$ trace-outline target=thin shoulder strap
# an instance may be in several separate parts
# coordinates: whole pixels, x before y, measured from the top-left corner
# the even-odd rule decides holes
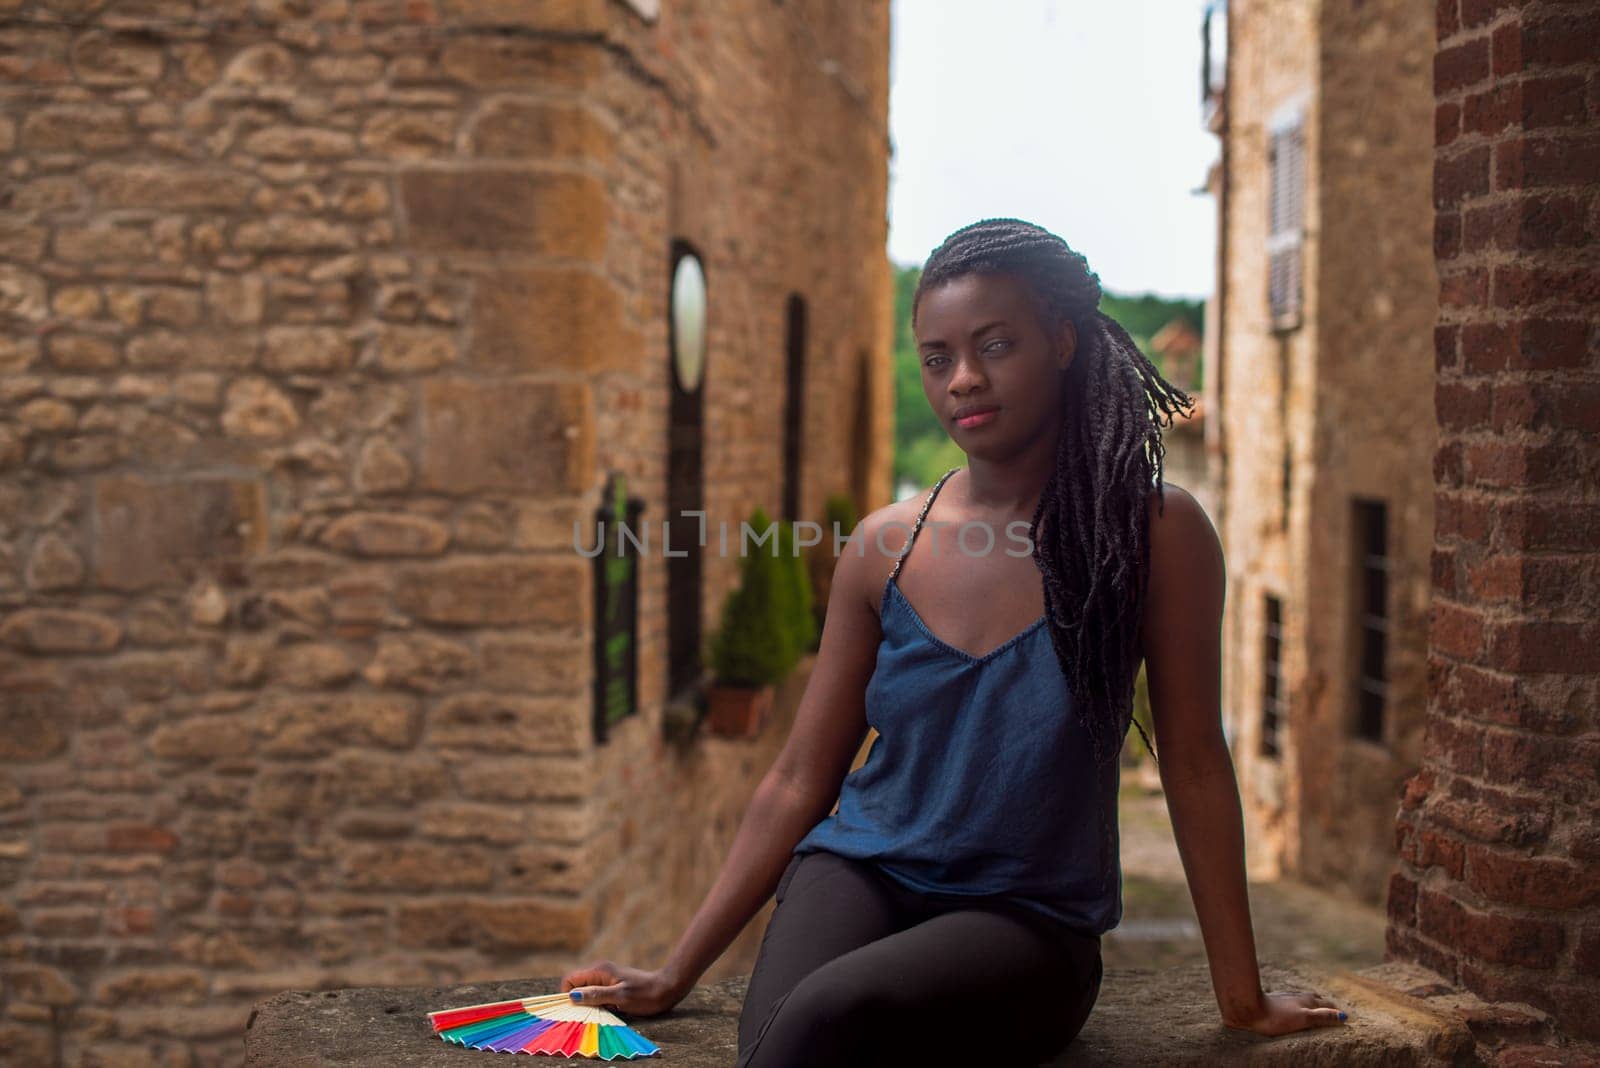
[[[905,546],[897,558],[890,575],[891,580],[897,576],[901,566],[909,554],[926,516],[935,498],[945,482],[961,468],[957,467],[948,470],[934,485],[927,496],[918,514]]]

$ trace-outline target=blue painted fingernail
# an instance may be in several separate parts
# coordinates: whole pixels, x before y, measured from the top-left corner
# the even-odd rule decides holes
[[[582,992],[577,990],[571,991],[571,999],[577,1001],[581,1001],[583,996]]]
[[[1338,1015],[1339,1020],[1344,1021],[1347,1019],[1347,1013],[1341,1010]]]

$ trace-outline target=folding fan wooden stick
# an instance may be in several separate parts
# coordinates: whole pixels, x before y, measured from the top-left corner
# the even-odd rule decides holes
[[[655,1055],[660,1049],[606,1009],[572,1002],[567,992],[442,1010],[428,1013],[433,1029],[444,1041],[476,1049],[503,1052],[593,1057],[608,1060]]]

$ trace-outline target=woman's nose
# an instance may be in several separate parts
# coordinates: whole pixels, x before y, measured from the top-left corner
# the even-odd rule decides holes
[[[960,358],[956,362],[949,386],[952,392],[959,393],[967,392],[975,387],[983,385],[985,381],[982,371],[975,360],[968,358]]]

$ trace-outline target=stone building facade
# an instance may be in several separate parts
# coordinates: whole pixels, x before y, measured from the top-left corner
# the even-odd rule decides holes
[[[1425,694],[1432,508],[1434,275],[1429,191],[1432,27],[1430,12],[1402,0],[1329,5],[1305,0],[1234,0],[1212,6],[1206,119],[1220,141],[1220,157],[1208,180],[1218,206],[1218,284],[1206,314],[1207,449],[1229,574],[1225,622],[1224,705],[1245,807],[1253,871],[1346,886],[1367,900],[1380,900],[1394,862],[1394,797],[1418,759]]]
[[[820,521],[825,495],[849,492],[862,509],[889,500],[890,276],[886,254],[888,0],[128,0],[0,0],[0,728],[0,1047],[81,1065],[230,1062],[251,1000],[279,988],[472,980],[558,973],[599,955],[655,965],[707,890],[775,741],[664,743],[670,629],[687,618],[709,633],[738,563],[710,551],[673,596],[659,544],[640,563],[637,712],[594,737],[592,563],[575,552],[575,525],[588,536],[608,477],[620,474],[658,525],[675,490],[734,527],[755,505]],[[692,420],[673,414],[668,305],[675,258],[688,249],[703,263],[707,294],[705,370]],[[691,486],[668,485],[686,434],[695,450]],[[707,978],[750,967],[750,931]]]

